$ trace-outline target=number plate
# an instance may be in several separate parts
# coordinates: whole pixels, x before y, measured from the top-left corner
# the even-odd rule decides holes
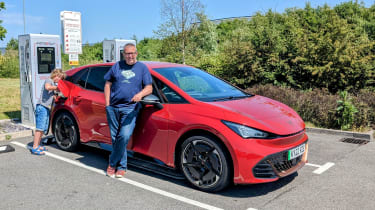
[[[291,160],[300,156],[305,152],[305,144],[303,144],[299,146],[288,151],[288,160]]]

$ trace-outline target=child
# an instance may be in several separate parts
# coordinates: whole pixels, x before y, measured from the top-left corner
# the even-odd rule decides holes
[[[45,82],[42,88],[40,99],[39,99],[35,109],[36,128],[34,136],[33,146],[30,150],[31,154],[38,155],[45,155],[44,151],[47,151],[46,147],[40,145],[41,140],[43,133],[47,133],[49,126],[49,118],[51,105],[54,99],[54,91],[58,91],[57,84],[60,79],[64,79],[65,75],[61,69],[55,69],[51,72],[51,76]]]

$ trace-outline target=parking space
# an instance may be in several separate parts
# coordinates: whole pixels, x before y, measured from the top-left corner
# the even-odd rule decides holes
[[[49,145],[48,155],[44,157],[31,156],[24,146],[31,142],[31,137],[16,139],[10,143],[17,151],[0,154],[0,188],[8,193],[0,193],[0,209],[19,208],[45,208],[45,206],[60,208],[117,208],[121,206],[128,206],[134,209],[259,209],[302,209],[333,208],[337,209],[348,208],[359,208],[364,209],[375,205],[370,196],[374,196],[375,182],[371,180],[375,165],[371,158],[375,151],[373,142],[363,145],[340,142],[342,136],[337,135],[309,133],[309,163],[297,173],[272,183],[242,186],[233,186],[218,193],[206,193],[193,189],[183,180],[177,180],[132,167],[128,171],[125,179],[113,179],[105,176],[105,171],[108,159],[108,152],[84,146],[79,152],[69,153],[59,150],[53,145]]]

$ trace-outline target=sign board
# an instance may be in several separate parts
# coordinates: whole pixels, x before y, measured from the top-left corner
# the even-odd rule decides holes
[[[81,12],[63,11],[61,12],[60,13],[60,18],[62,25],[63,48],[65,54],[82,54],[82,40],[81,19]]]
[[[71,66],[75,66],[79,65],[79,55],[77,54],[69,54],[69,65]]]

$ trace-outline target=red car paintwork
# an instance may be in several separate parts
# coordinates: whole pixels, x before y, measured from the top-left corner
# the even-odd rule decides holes
[[[233,182],[243,184],[269,182],[290,174],[302,167],[307,161],[307,136],[304,130],[306,126],[297,113],[284,104],[268,98],[256,95],[252,97],[243,99],[215,102],[204,102],[194,99],[171,82],[153,70],[153,68],[183,66],[178,64],[151,62],[145,62],[152,75],[172,88],[190,103],[184,104],[163,104],[164,109],[158,109],[151,105],[146,105],[140,113],[134,133],[127,149],[158,159],[171,167],[175,167],[177,146],[190,132],[203,131],[213,135],[224,144],[229,153],[233,168]],[[61,110],[65,110],[71,113],[77,122],[79,129],[81,142],[85,143],[93,141],[111,144],[108,126],[105,111],[104,93],[84,89],[68,81],[61,81],[58,86],[67,98],[63,103],[56,103],[51,116],[52,120],[55,114]],[[277,178],[269,179],[256,178],[253,173],[254,166],[266,157],[273,154],[288,150],[302,144],[306,142],[306,150],[301,163],[291,169],[281,172]],[[244,139],[234,132],[221,121],[223,120],[234,122],[276,134],[282,136],[274,139]],[[105,63],[80,67],[66,72],[67,75],[72,75],[84,68],[99,66],[110,66],[114,63]]]

